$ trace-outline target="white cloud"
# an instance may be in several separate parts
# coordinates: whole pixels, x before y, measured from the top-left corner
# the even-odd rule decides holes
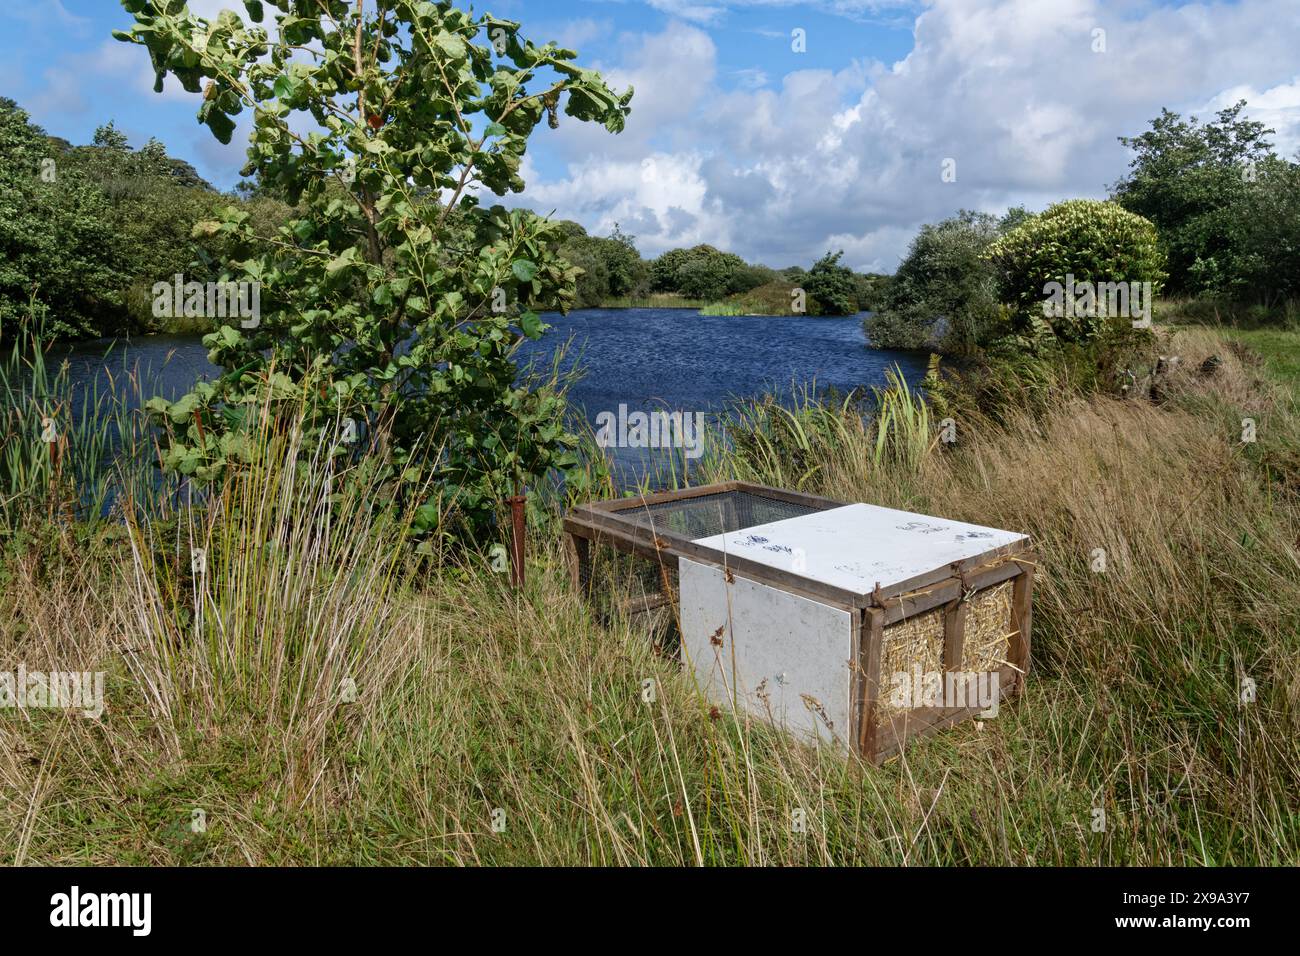
[[[712,242],[774,266],[811,261],[831,247],[846,249],[846,261],[861,268],[893,269],[918,226],[968,208],[1000,211],[1018,202],[1037,209],[1056,199],[1103,195],[1127,168],[1129,156],[1116,138],[1140,133],[1164,106],[1185,114],[1247,98],[1253,115],[1278,129],[1277,143],[1291,154],[1300,146],[1300,27],[1294,0],[1248,0],[1165,7],[1129,0],[929,0],[914,24],[914,49],[899,63],[849,63],[840,71],[803,69],[754,88],[718,89],[714,41],[704,29],[674,20],[659,34],[632,38],[625,62],[601,67],[615,85],[636,84],[629,131],[619,138],[570,122],[553,143],[569,171],[560,179],[529,178],[528,202],[603,231],[619,220],[648,255],[695,240]],[[864,16],[885,8],[882,4],[841,2],[841,12]],[[956,160],[957,182],[941,181],[942,162]],[[650,157],[659,173],[649,182],[642,178],[641,157]],[[1094,52],[1097,29],[1105,30],[1105,52]],[[679,9],[726,6],[673,3]]]
[[[694,23],[705,24],[710,24],[718,22],[726,12],[726,6],[718,3],[700,3],[689,0],[646,0],[651,7],[674,16]]]
[[[1251,119],[1261,122],[1276,132],[1267,138],[1274,143],[1277,152],[1284,157],[1300,161],[1300,74],[1289,83],[1280,84],[1260,92],[1248,85],[1235,86],[1223,91],[1209,102],[1199,114],[1203,119],[1242,100],[1247,100],[1248,108],[1242,112]]]
[[[84,35],[90,28],[90,19],[70,13],[60,0],[21,0],[21,2],[8,4],[3,11],[4,15],[18,19],[34,26],[47,28],[52,26],[64,29],[69,29],[80,35]]]

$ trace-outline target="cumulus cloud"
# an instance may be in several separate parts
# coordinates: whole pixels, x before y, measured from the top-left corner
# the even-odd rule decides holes
[[[1233,86],[1215,97],[1198,113],[1203,119],[1244,99],[1249,105],[1246,112],[1251,119],[1261,122],[1276,132],[1269,137],[1280,155],[1300,162],[1300,74],[1290,81],[1261,91],[1249,85]]]
[[[5,16],[15,18],[37,27],[47,28],[52,26],[61,29],[70,30],[79,35],[84,35],[90,28],[91,22],[88,18],[71,13],[60,0],[23,0],[23,2],[7,4],[1,13]]]
[[[1166,7],[1121,0],[929,0],[914,21],[914,49],[898,63],[854,62],[838,70],[802,70],[724,91],[718,81],[717,51],[700,6],[723,8],[734,3],[694,4],[664,1],[679,17],[656,34],[632,38],[624,62],[600,65],[612,83],[637,86],[629,131],[619,138],[573,124],[542,145],[561,159],[565,175],[529,179],[526,203],[577,219],[596,231],[631,222],[646,255],[692,241],[709,241],[774,266],[810,261],[830,248],[843,248],[855,267],[892,270],[918,226],[966,208],[1000,211],[1019,202],[1037,209],[1060,197],[1102,196],[1127,169],[1128,155],[1116,137],[1140,133],[1162,107],[1203,114],[1244,97],[1253,115],[1278,129],[1277,143],[1291,155],[1300,145],[1300,14],[1293,0],[1251,0]],[[846,12],[867,15],[883,4],[840,3]],[[956,168],[955,182],[942,180],[946,159]]]

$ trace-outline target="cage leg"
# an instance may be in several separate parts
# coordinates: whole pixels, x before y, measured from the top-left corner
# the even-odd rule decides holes
[[[870,608],[863,612],[859,625],[860,629],[858,667],[858,703],[857,750],[862,759],[873,764],[880,763],[879,707],[884,619],[884,612],[877,608]]]
[[[570,533],[568,539],[570,554],[570,569],[571,583],[575,592],[588,596],[591,579],[591,543],[589,539],[576,534]]]
[[[1014,666],[1016,673],[1016,689],[1022,687],[1030,666],[1031,654],[1033,566],[1024,566],[1024,571],[1014,579],[1012,599],[1012,619],[1013,629],[1009,644],[1009,663]]]

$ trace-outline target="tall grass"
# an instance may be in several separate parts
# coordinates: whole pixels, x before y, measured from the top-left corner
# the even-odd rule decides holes
[[[892,479],[909,480],[940,439],[924,396],[908,384],[900,368],[886,370],[886,387],[872,389],[872,400],[863,402],[855,392],[836,399],[823,399],[812,385],[796,390],[789,401],[770,396],[736,405],[719,424],[707,445],[714,453],[706,458],[703,471],[717,478],[729,476],[800,490],[815,487],[830,473],[864,469]]]
[[[613,298],[603,301],[592,308],[611,309],[699,309],[709,304],[704,300],[691,299],[677,293],[652,293],[642,296]]]
[[[209,494],[203,508],[187,507],[166,523],[128,521],[131,563],[124,584],[131,598],[122,606],[124,629],[138,636],[125,656],[148,701],[152,718],[173,757],[182,753],[182,739],[192,728],[216,728],[229,721],[246,720],[265,729],[267,743],[279,747],[282,734],[302,745],[289,763],[290,773],[304,774],[329,722],[357,685],[381,681],[384,655],[375,651],[400,615],[395,595],[412,516],[373,506],[392,495],[375,477],[382,469],[383,433],[374,434],[369,456],[340,456],[341,429],[306,446],[301,415],[288,415],[265,404],[251,442],[252,461],[228,472],[223,484]],[[310,776],[293,779],[296,787]]]
[[[265,454],[227,482],[203,508],[141,518],[44,578],[19,566],[0,592],[0,667],[95,659],[110,671],[108,712],[99,723],[61,714],[0,712],[0,844],[16,862],[580,864],[1204,864],[1300,862],[1300,653],[1300,501],[1233,428],[1246,413],[1290,442],[1300,440],[1294,409],[1247,359],[1200,332],[1174,344],[1191,368],[1211,349],[1224,359],[1214,378],[1186,373],[1162,404],[1061,394],[1045,410],[958,421],[957,444],[944,444],[920,396],[895,379],[877,397],[879,416],[852,402],[751,403],[729,421],[729,447],[700,464],[691,481],[736,476],[1027,531],[1043,556],[1035,605],[1034,668],[1024,694],[993,721],[964,725],[918,743],[881,769],[814,748],[701,701],[689,676],[653,648],[639,619],[616,615],[605,624],[569,586],[567,555],[554,525],[533,528],[527,588],[516,593],[486,554],[418,564],[400,515],[374,524],[371,505],[386,494],[363,474],[340,474],[326,449],[305,447],[290,418],[265,417]],[[194,808],[206,811],[206,833],[188,830]],[[1255,700],[1242,700],[1243,678],[1257,684]],[[206,548],[206,566],[195,572],[193,548]],[[1107,552],[1106,572],[1093,570],[1096,549]]]
[[[150,502],[163,492],[163,483],[151,463],[158,459],[148,426],[139,413],[131,409],[148,387],[136,369],[122,368],[120,385],[110,374],[109,388],[101,389],[97,381],[87,388],[76,388],[66,359],[51,367],[53,351],[36,323],[14,329],[6,351],[0,355],[0,527],[12,535],[18,531],[34,508],[51,520],[58,516],[70,521],[103,515],[117,500]]]

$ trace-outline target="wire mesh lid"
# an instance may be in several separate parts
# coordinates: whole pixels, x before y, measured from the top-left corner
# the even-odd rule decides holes
[[[748,491],[731,490],[635,507],[620,512],[619,516],[656,532],[669,532],[692,540],[741,530],[755,526],[816,513],[821,509],[811,505],[776,499]]]

